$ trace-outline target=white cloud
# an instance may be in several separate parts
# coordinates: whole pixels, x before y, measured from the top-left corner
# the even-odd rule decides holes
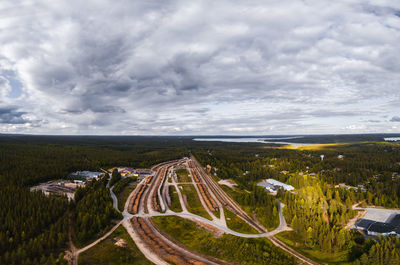
[[[4,84],[10,84],[4,71],[12,69],[22,85],[22,96],[17,99],[9,98],[10,86],[0,93],[0,102],[20,117],[19,124],[11,123],[11,119],[3,119],[0,129],[7,132],[81,134],[227,134],[316,133],[393,131],[393,123],[381,119],[383,115],[399,116],[399,104],[391,104],[400,100],[400,28],[399,5],[393,1],[316,1],[203,1],[199,2],[175,1],[62,1],[18,1],[4,0],[0,5],[0,77]]]

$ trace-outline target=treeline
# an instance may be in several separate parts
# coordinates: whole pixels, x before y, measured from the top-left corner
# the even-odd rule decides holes
[[[183,146],[179,146],[175,143],[159,141],[159,145],[145,145],[140,142],[129,145],[104,145],[100,142],[96,145],[57,144],[45,143],[38,144],[26,143],[22,144],[12,143],[0,143],[0,174],[8,181],[20,185],[30,185],[56,178],[62,178],[77,170],[91,170],[96,171],[101,168],[105,168],[122,165],[127,166],[145,168],[164,161],[180,158],[187,154],[187,149]]]
[[[121,180],[121,175],[116,168],[115,168],[112,173],[111,178],[109,184],[110,188],[111,187],[120,180]]]
[[[281,192],[279,195],[285,205],[284,209],[284,215],[287,222],[293,230],[296,240],[306,248],[317,249],[326,252],[334,252],[344,250],[352,246],[351,233],[343,227],[348,220],[355,215],[351,207],[351,201],[348,197],[344,203],[341,198],[337,189],[333,194],[328,189],[326,196],[318,184],[301,188],[297,190],[297,194],[293,194],[288,192]]]
[[[44,264],[57,262],[57,257],[65,248],[67,231],[64,214],[68,212],[68,201],[64,198],[46,197],[42,194],[29,191],[28,186],[55,178],[61,178],[76,170],[98,170],[121,165],[145,168],[160,162],[183,157],[191,151],[202,165],[212,165],[212,174],[216,173],[219,178],[231,178],[239,184],[239,189],[251,191],[251,194],[236,199],[254,210],[257,214],[274,213],[275,202],[252,188],[260,179],[273,178],[290,183],[298,189],[297,195],[287,193],[279,195],[285,204],[285,214],[302,242],[305,246],[325,250],[330,246],[336,250],[345,249],[354,241],[352,236],[342,231],[343,224],[353,215],[349,207],[350,203],[363,200],[370,204],[394,207],[400,207],[400,182],[396,176],[400,171],[400,144],[377,144],[371,143],[334,147],[317,151],[304,151],[266,148],[260,144],[250,144],[194,142],[184,137],[42,137],[15,136],[17,137],[0,137],[0,193],[0,245],[0,264]],[[106,226],[110,226],[112,218],[119,218],[113,211],[111,198],[104,182],[98,181],[86,190],[78,190],[76,206],[71,206],[73,221],[76,226],[73,237],[80,242],[88,241],[103,231]],[[342,182],[351,185],[365,184],[367,192],[333,189],[334,185]],[[316,174],[316,184],[307,177],[304,181],[299,172]],[[256,211],[263,207],[271,207],[265,212]],[[320,158],[321,153],[325,155],[324,160]],[[337,158],[339,154],[345,156],[341,159]],[[283,169],[290,173],[282,174]],[[298,221],[293,221],[295,215]]]
[[[0,259],[0,264],[64,264],[63,254],[59,255],[66,246],[68,226],[66,215],[68,208],[68,201],[66,197],[52,196],[47,197],[42,192],[30,192],[28,188],[20,187],[14,185],[8,184],[0,179]]]
[[[393,236],[388,237],[380,237],[375,241],[371,240],[367,240],[363,245],[363,250],[362,248],[363,253],[358,259],[353,262],[354,265],[395,265],[400,264],[400,238]]]
[[[255,213],[256,217],[261,223],[263,225],[268,228],[276,228],[279,224],[278,205],[275,197],[270,195],[266,192],[264,188],[253,185],[249,192],[233,193],[235,199],[239,204],[245,208],[248,208],[251,213]]]
[[[302,150],[291,150],[267,148],[259,144],[255,145],[242,145],[228,144],[224,146],[218,145],[199,148],[194,148],[193,153],[203,165],[212,165],[212,174],[216,173],[219,178],[232,178],[243,188],[249,189],[252,183],[261,179],[272,178],[286,182],[291,174],[301,173],[306,174],[313,173],[324,182],[331,185],[342,183],[356,187],[360,184],[364,185],[368,192],[363,194],[365,200],[370,204],[388,207],[400,207],[400,145],[385,143],[360,143],[362,144],[341,145],[317,151]],[[290,174],[281,174],[285,170]],[[320,155],[324,155],[324,160],[321,159]]]
[[[82,245],[95,238],[102,232],[108,230],[112,227],[111,221],[114,219],[118,219],[122,218],[121,214],[116,211],[113,207],[109,189],[106,186],[108,181],[106,177],[101,178],[101,179],[88,182],[85,187],[77,188],[75,195],[75,202],[76,206],[73,212],[73,217],[74,237],[76,242],[80,245]]]
[[[0,264],[60,264],[64,262],[61,256],[67,247],[68,221],[68,214],[72,213],[74,230],[74,240],[82,243],[91,239],[111,225],[111,219],[119,217],[112,207],[109,191],[105,187],[105,182],[89,184],[88,189],[77,191],[77,206],[70,205],[65,197],[46,196],[40,192],[29,192],[29,186],[52,179],[63,178],[77,170],[90,170],[97,171],[101,169],[120,165],[145,168],[162,161],[179,158],[187,154],[187,148],[179,140],[167,138],[137,137],[58,137],[36,136],[0,136]]]
[[[131,177],[127,177],[121,180],[117,183],[115,185],[113,189],[113,191],[115,194],[119,194],[125,187],[126,186],[132,181],[135,180]]]

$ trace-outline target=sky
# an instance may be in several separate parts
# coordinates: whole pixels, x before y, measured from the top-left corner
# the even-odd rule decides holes
[[[400,1],[388,0],[305,0],[187,1],[151,0],[141,1],[81,0],[55,1],[1,0],[0,5],[0,133],[114,135],[255,135],[353,133],[400,133]]]

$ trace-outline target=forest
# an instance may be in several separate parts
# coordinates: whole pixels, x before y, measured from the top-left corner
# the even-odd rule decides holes
[[[122,215],[113,208],[112,201],[109,190],[106,186],[108,181],[107,175],[99,180],[94,180],[88,183],[85,187],[76,189],[75,196],[73,215],[74,238],[76,243],[80,246],[83,246],[88,243],[92,239],[98,238],[101,232],[111,229],[113,219],[122,219]]]
[[[352,210],[352,204],[360,202],[365,206],[369,205],[399,208],[400,184],[400,145],[392,143],[378,143],[365,142],[340,145],[319,150],[292,150],[281,148],[273,148],[269,146],[261,148],[250,144],[239,146],[230,142],[226,147],[217,145],[210,147],[193,148],[192,152],[203,165],[211,165],[211,173],[223,179],[229,178],[237,182],[239,190],[252,191],[244,198],[234,197],[243,206],[263,201],[259,197],[255,200],[249,199],[257,194],[254,190],[254,184],[263,179],[273,178],[292,185],[297,189],[293,194],[279,189],[277,198],[285,204],[284,215],[293,232],[283,233],[280,238],[297,246],[303,254],[313,253],[317,256],[334,257],[336,253],[344,253],[341,262],[353,262],[357,264],[371,264],[372,254],[378,259],[383,259],[381,253],[386,253],[384,257],[385,261],[375,264],[399,264],[400,251],[397,245],[392,243],[396,241],[384,238],[379,241],[368,241],[360,240],[360,233],[344,229],[346,223],[358,213]],[[352,187],[348,189],[337,187],[340,182]],[[265,200],[262,206],[273,207],[270,200]],[[270,223],[274,220],[272,215],[268,215]],[[328,262],[333,261],[328,259],[320,262]],[[367,256],[370,263],[365,263]],[[320,159],[323,154],[325,159]],[[393,242],[388,245],[387,241]]]
[[[63,253],[68,243],[69,217],[74,227],[73,240],[77,245],[92,241],[120,217],[113,209],[105,180],[99,180],[76,192],[76,202],[68,202],[67,198],[60,196],[46,196],[40,192],[30,192],[29,186],[53,179],[65,178],[68,174],[77,170],[99,170],[117,166],[145,168],[160,162],[194,154],[202,165],[211,165],[211,174],[220,179],[230,178],[238,184],[236,192],[229,192],[247,211],[253,212],[265,226],[272,227],[277,226],[276,199],[255,185],[260,179],[274,178],[292,185],[297,189],[295,194],[280,191],[276,197],[285,204],[284,215],[294,231],[285,238],[296,242],[300,248],[327,253],[338,251],[347,253],[347,261],[356,264],[399,264],[399,243],[397,238],[382,238],[375,240],[364,240],[356,233],[343,229],[345,223],[356,214],[350,206],[358,201],[368,205],[400,208],[400,144],[373,142],[352,143],[318,150],[288,150],[272,144],[244,143],[197,142],[188,137],[63,137],[41,136],[0,136],[0,224],[0,264],[64,264]],[[114,174],[115,190],[117,194],[127,183],[119,181],[119,176]],[[355,189],[335,188],[340,182],[355,187]]]
[[[96,181],[77,191],[75,203],[70,203],[66,197],[54,196],[46,196],[41,192],[30,192],[29,187],[36,184],[53,179],[65,178],[68,174],[77,170],[96,170],[120,165],[144,168],[163,161],[182,157],[187,153],[186,148],[168,139],[141,139],[104,137],[78,137],[0,136],[0,201],[0,264],[64,264],[63,254],[68,246],[69,219],[71,216],[74,229],[72,233],[74,243],[79,246],[93,240],[107,228],[112,225],[112,220],[120,218],[113,208],[110,195],[105,180]]]
[[[46,197],[42,192],[30,192],[29,189],[8,183],[0,179],[0,202],[0,264],[56,264],[57,260],[62,261],[58,264],[63,264],[63,260],[61,252],[66,247],[68,227],[68,219],[66,213],[69,207],[67,197]]]

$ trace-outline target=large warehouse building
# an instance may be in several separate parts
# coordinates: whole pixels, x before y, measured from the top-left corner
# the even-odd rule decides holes
[[[395,235],[399,237],[400,237],[400,214],[394,214],[385,222],[380,222],[367,219],[359,219],[355,224],[355,228],[366,233],[367,234],[371,236],[378,236],[383,235],[381,236]]]
[[[290,185],[283,183],[274,179],[268,179],[264,181],[257,184],[259,186],[263,187],[268,191],[272,193],[276,193],[279,188],[283,188],[285,191],[289,191],[294,190],[294,187]]]

